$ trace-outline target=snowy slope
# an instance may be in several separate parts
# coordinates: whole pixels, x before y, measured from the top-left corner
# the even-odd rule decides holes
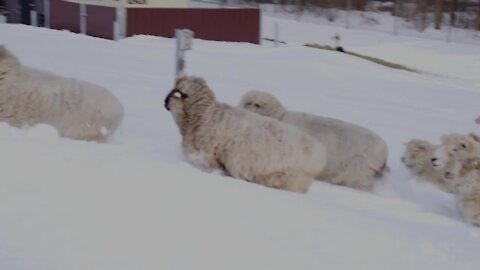
[[[467,83],[476,90],[480,91],[480,41],[480,37],[471,35],[468,43],[445,42],[405,36],[396,36],[391,34],[374,32],[370,30],[355,29],[356,25],[351,29],[333,25],[321,25],[318,18],[313,17],[309,22],[297,22],[277,16],[262,16],[262,38],[273,38],[275,23],[279,28],[279,40],[292,44],[300,45],[307,43],[315,43],[334,46],[333,36],[338,33],[341,39],[340,44],[345,50],[381,58],[388,61],[405,65],[422,71],[456,80],[455,84]],[[263,43],[272,43],[266,41]]]
[[[186,163],[180,149],[180,136],[171,116],[163,107],[163,99],[172,87],[174,70],[174,40],[142,36],[115,42],[65,32],[2,24],[0,28],[0,44],[5,44],[27,65],[100,84],[112,90],[126,108],[126,117],[123,125],[107,145],[60,139],[51,128],[42,125],[29,130],[21,130],[0,124],[0,161],[3,167],[0,182],[0,269],[17,270],[245,269],[476,269],[480,264],[480,229],[466,226],[459,215],[452,196],[425,184],[416,182],[399,161],[404,142],[415,136],[437,142],[440,133],[476,131],[480,129],[472,120],[477,116],[480,93],[473,83],[467,79],[428,75],[436,70],[419,74],[389,69],[364,60],[337,53],[306,48],[295,44],[273,49],[270,43],[260,46],[195,40],[194,50],[187,53],[187,73],[205,77],[220,100],[234,105],[247,90],[258,89],[272,92],[290,109],[331,116],[367,126],[385,137],[390,149],[389,163],[391,172],[372,194],[316,182],[307,195],[284,192],[213,174],[203,173]],[[443,47],[442,43],[432,42],[432,46]]]

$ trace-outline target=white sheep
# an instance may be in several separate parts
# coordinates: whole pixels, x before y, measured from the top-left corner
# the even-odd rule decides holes
[[[123,107],[116,97],[105,88],[86,82],[70,78],[66,78],[47,72],[23,66],[15,56],[8,50],[0,44],[0,121],[6,122],[15,127],[30,126],[41,123],[50,125],[56,128],[61,136],[68,138],[82,140],[103,140],[117,129],[123,119],[124,111]]]
[[[230,176],[261,184],[268,187],[298,192],[306,192],[313,181],[315,176],[321,172],[325,166],[325,149],[323,145],[305,133],[299,130],[275,120],[257,115],[247,111],[217,102],[213,92],[201,77],[178,77],[174,88],[165,99],[165,106],[172,114],[182,136],[182,142],[184,153],[191,164],[208,172],[214,169],[222,169]]]
[[[326,146],[327,156],[327,164],[325,169],[321,174],[317,176],[317,179],[335,184],[342,185],[363,190],[371,190],[373,187],[374,179],[382,175],[384,171],[389,170],[386,164],[388,153],[387,146],[384,140],[372,131],[360,126],[349,123],[338,119],[323,117],[305,113],[289,111],[272,95],[265,92],[255,90],[247,93],[242,97],[238,106],[261,115],[273,118],[294,126],[306,132]]]
[[[464,160],[457,160],[451,171],[447,171],[446,175],[446,179],[454,192],[458,207],[463,216],[468,223],[476,226],[480,226],[480,156],[470,157]]]
[[[413,139],[405,143],[405,150],[402,156],[401,160],[405,165],[413,174],[421,179],[426,181],[434,185],[444,191],[452,193],[452,191],[449,186],[445,181],[444,176],[442,170],[435,169],[432,163],[432,159],[433,153],[438,146],[434,145],[427,141],[419,139]]]
[[[431,161],[435,169],[440,170],[444,172],[451,171],[456,162],[463,163],[466,159],[470,157],[474,157],[480,155],[480,144],[474,134],[465,135],[465,134],[452,133],[450,134],[442,135],[440,139],[441,139],[441,143],[436,149],[433,153]]]

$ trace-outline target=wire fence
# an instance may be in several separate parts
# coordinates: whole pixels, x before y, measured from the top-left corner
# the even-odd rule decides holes
[[[480,0],[343,0],[222,0],[216,1],[212,0],[203,2],[215,3],[221,6],[260,6],[264,14],[288,17],[300,21],[305,21],[328,25],[342,26],[348,29],[356,29],[385,32],[394,35],[411,36],[453,42],[476,44],[480,45]]]

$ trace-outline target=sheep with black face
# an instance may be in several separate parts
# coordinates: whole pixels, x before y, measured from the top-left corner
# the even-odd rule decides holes
[[[222,169],[230,176],[274,188],[297,192],[307,192],[315,177],[325,168],[326,158],[325,149],[322,144],[298,129],[275,120],[257,115],[242,109],[236,108],[223,103],[217,102],[213,92],[203,78],[186,76],[177,79],[174,88],[167,96],[165,100],[165,106],[171,113],[179,128],[182,139],[183,151],[190,163],[199,168],[208,171],[215,169]]]

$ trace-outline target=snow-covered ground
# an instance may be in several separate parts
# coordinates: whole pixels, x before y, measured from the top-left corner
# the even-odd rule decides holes
[[[304,42],[332,43],[329,38],[339,29],[266,16],[262,21],[263,36],[277,20],[283,25],[281,35],[289,44],[274,48],[270,42],[257,45],[194,40],[194,50],[187,52],[187,74],[204,76],[220,100],[235,105],[242,94],[251,89],[267,90],[277,96],[289,109],[336,117],[366,126],[383,136],[388,143],[390,174],[376,186],[375,192],[367,193],[317,182],[306,195],[275,190],[214,174],[203,173],[188,164],[181,152],[179,132],[170,114],[163,108],[163,99],[172,87],[174,71],[174,40],[142,36],[115,42],[69,33],[16,25],[0,24],[0,44],[4,44],[16,54],[24,64],[100,84],[110,89],[124,103],[127,118],[118,132],[107,144],[89,143],[59,138],[53,128],[43,125],[25,131],[0,124],[0,162],[2,169],[0,180],[0,269],[11,270],[252,269],[479,269],[480,229],[468,226],[461,219],[452,196],[415,180],[400,162],[404,142],[416,137],[437,142],[440,135],[446,133],[480,131],[473,120],[479,113],[480,79],[473,75],[478,69],[480,48],[471,45],[449,44],[354,30],[342,32],[343,45],[348,50],[382,55],[423,71],[418,73],[390,69],[349,55],[303,47]],[[451,70],[425,60],[449,61]],[[419,57],[425,51],[432,52],[431,58]]]
[[[379,11],[374,5],[392,5],[394,2],[383,2],[385,3],[371,1],[367,7],[367,11],[349,11],[334,9],[319,9],[311,8],[299,13],[295,7],[291,5],[278,5],[264,4],[260,5],[263,14],[269,16],[294,20],[301,22],[307,22],[330,27],[335,27],[380,32],[387,34],[414,37],[459,43],[476,44],[480,44],[480,32],[472,29],[466,29],[459,27],[449,27],[448,23],[450,19],[448,14],[444,14],[443,22],[439,30],[434,28],[433,14],[428,14],[424,31],[416,27],[413,19],[409,21],[403,18],[398,18],[391,15],[391,12],[385,11]],[[405,3],[407,9],[414,8],[414,3]]]
[[[345,50],[382,58],[382,59],[405,65],[433,75],[451,78],[455,85],[467,83],[471,87],[480,90],[480,38],[473,38],[471,44],[439,41],[429,39],[394,35],[367,30],[349,29],[338,26],[331,26],[310,22],[296,22],[291,19],[274,16],[262,16],[262,38],[273,38],[275,25],[278,25],[279,33],[278,39],[290,45],[301,45],[307,43],[315,43],[334,46],[333,36],[337,34],[341,37],[340,44]],[[264,41],[265,45],[273,42]]]

